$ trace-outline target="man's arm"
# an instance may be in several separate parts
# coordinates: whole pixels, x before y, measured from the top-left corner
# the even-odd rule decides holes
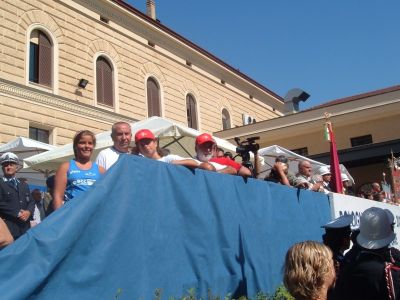
[[[237,174],[244,177],[251,177],[252,175],[251,170],[244,166],[240,166],[242,167],[240,168]]]
[[[246,177],[250,177],[252,175],[250,170],[249,169],[234,161],[226,158],[225,157],[223,158],[213,158],[209,161],[212,163],[215,163],[224,167],[226,167],[220,170],[217,169],[218,172],[225,174],[238,175]]]
[[[216,171],[219,173],[224,174],[237,175],[237,171],[232,167],[230,166],[226,166],[222,169]]]
[[[207,162],[201,162],[198,167],[200,169],[208,171],[216,172],[216,168],[211,163]]]
[[[196,168],[200,165],[195,160],[191,159],[184,159],[180,160],[172,160],[171,163],[176,165],[180,165],[191,168]]]
[[[6,183],[3,182],[2,178],[0,178],[1,181],[0,186],[0,212],[3,214],[15,217],[17,217],[19,212],[19,203],[17,204],[16,205],[14,201],[12,201],[12,197],[13,197],[12,193],[8,192],[7,191]]]
[[[28,201],[27,206],[28,207],[24,210],[21,209],[18,215],[18,217],[20,220],[25,222],[29,220],[33,215],[35,208],[35,201],[32,199],[31,194],[27,185],[28,184],[21,184],[21,188],[23,188],[23,193],[27,195],[30,198],[25,200]]]

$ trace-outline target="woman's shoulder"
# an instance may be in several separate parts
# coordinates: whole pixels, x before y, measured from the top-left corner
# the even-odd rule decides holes
[[[101,174],[105,173],[106,169],[105,171],[105,168],[104,168],[95,162],[92,162],[92,166],[91,169],[95,169],[96,170]]]

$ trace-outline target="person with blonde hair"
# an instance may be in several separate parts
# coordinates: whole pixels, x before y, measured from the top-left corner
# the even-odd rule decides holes
[[[284,271],[284,284],[292,296],[297,300],[326,300],[328,290],[334,285],[335,279],[335,272],[331,250],[326,246],[320,243],[312,241],[305,241],[293,245],[288,251],[285,258]]]
[[[54,210],[59,209],[64,203],[89,190],[94,183],[98,180],[105,171],[104,168],[91,161],[91,159],[96,143],[96,137],[90,130],[82,130],[76,134],[73,140],[73,144],[74,158],[69,161],[62,163],[58,169],[55,176],[55,184],[53,194],[53,206]]]

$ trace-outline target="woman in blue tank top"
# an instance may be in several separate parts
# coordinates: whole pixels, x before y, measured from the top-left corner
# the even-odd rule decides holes
[[[96,139],[93,133],[87,130],[83,130],[76,134],[73,140],[73,147],[75,158],[67,162],[62,163],[58,169],[55,176],[55,183],[53,205],[56,210],[63,205],[65,201],[68,201],[86,191],[100,178],[101,174],[105,172],[104,168],[91,161],[91,157],[96,143]]]

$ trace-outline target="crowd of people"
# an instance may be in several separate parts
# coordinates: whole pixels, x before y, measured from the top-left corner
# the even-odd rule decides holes
[[[383,189],[382,191],[381,185],[377,182],[375,182],[371,184],[370,188],[366,190],[362,190],[358,192],[357,197],[363,198],[380,202],[392,204],[397,204],[393,198],[395,196],[390,193],[386,193]]]
[[[400,299],[400,251],[396,248],[390,246],[396,236],[394,232],[395,220],[394,216],[389,210],[376,207],[372,207],[362,212],[359,228],[351,229],[353,217],[349,215],[344,215],[323,226],[325,233],[323,237],[323,243],[312,241],[301,242],[294,245],[289,249],[286,255],[284,269],[284,283],[286,287],[296,300],[351,300],[373,300]]]
[[[16,178],[19,159],[15,154],[9,152],[2,155],[0,159],[4,175],[0,183],[1,193],[10,199],[0,199],[0,217],[7,225],[14,239],[16,239],[32,226],[37,225],[43,218],[54,210],[58,209],[66,202],[90,189],[92,185],[112,167],[122,154],[132,154],[163,162],[227,174],[249,177],[253,175],[250,169],[235,161],[231,153],[222,150],[210,134],[204,133],[199,135],[195,140],[195,157],[184,158],[171,153],[166,149],[161,149],[158,144],[158,140],[154,133],[147,129],[138,130],[134,137],[135,146],[131,149],[132,131],[130,124],[125,122],[116,122],[111,129],[112,146],[101,151],[93,162],[92,160],[93,152],[96,145],[96,137],[91,131],[85,130],[80,131],[73,137],[73,146],[74,158],[61,164],[55,175],[47,178],[48,193],[43,196],[39,190],[35,190],[30,193],[28,185],[22,180]],[[285,185],[317,192],[328,193],[332,191],[330,186],[331,176],[328,166],[322,166],[313,175],[311,163],[307,160],[303,160],[298,163],[298,171],[295,175],[289,172],[289,162],[287,157],[281,155],[276,158],[275,162],[265,180]],[[370,194],[372,199],[382,202],[382,194],[379,184],[374,183]],[[343,188],[343,193],[353,195],[347,174],[342,174]]]
[[[117,122],[112,126],[111,135],[113,146],[102,150],[94,161],[92,161],[93,152],[96,145],[96,137],[91,131],[85,130],[80,131],[73,137],[73,148],[74,158],[61,164],[54,175],[49,177],[46,182],[48,191],[44,196],[37,188],[30,193],[29,188],[26,182],[16,178],[20,159],[13,153],[9,152],[5,153],[0,157],[0,161],[4,175],[0,182],[1,197],[0,202],[0,248],[17,239],[30,228],[37,225],[51,212],[58,209],[67,202],[85,192],[115,164],[121,154],[137,155],[162,162],[226,174],[246,176],[251,176],[251,170],[234,161],[229,153],[225,154],[222,149],[218,148],[215,139],[209,134],[205,133],[198,136],[195,141],[195,148],[196,156],[192,158],[186,158],[170,153],[165,149],[160,148],[156,137],[148,128],[137,131],[134,137],[135,147],[130,149],[132,134],[130,124],[125,122]]]
[[[96,145],[96,137],[91,131],[83,130],[77,133],[73,139],[74,158],[60,165],[55,175],[48,178],[46,182],[51,197],[43,197],[42,192],[36,188],[30,193],[27,183],[16,178],[19,160],[15,154],[9,152],[2,155],[0,161],[4,175],[0,182],[0,249],[16,240],[30,228],[37,225],[51,212],[60,208],[67,202],[85,192],[114,165],[121,154],[137,155],[162,162],[227,174],[249,177],[253,175],[248,168],[234,161],[230,153],[226,153],[218,147],[214,138],[206,133],[199,135],[195,140],[195,158],[180,157],[160,148],[155,134],[147,129],[138,130],[134,137],[135,147],[130,149],[132,134],[130,124],[123,122],[119,122],[112,125],[111,136],[114,145],[101,151],[93,162],[93,152]],[[373,207],[364,211],[360,219],[359,230],[352,230],[350,226],[353,220],[352,216],[345,215],[323,226],[325,230],[322,243],[308,241],[295,244],[287,252],[284,270],[284,283],[292,295],[297,299],[395,299],[400,292],[400,251],[389,246],[395,238],[394,229],[395,219],[391,211]],[[289,173],[288,158],[279,155],[265,180],[317,192],[327,193],[331,191],[330,187],[331,173],[326,166],[320,167],[316,174],[312,174],[312,166],[308,160],[298,162],[298,172],[294,174]],[[381,189],[379,184],[373,183],[371,193],[374,200],[380,201]],[[344,193],[352,193],[347,183],[349,179],[346,174],[342,174]],[[349,248],[352,239],[353,247],[345,254]]]
[[[264,178],[266,181],[270,181],[288,186],[305,189],[317,192],[327,193],[332,192],[331,183],[332,174],[327,166],[321,166],[314,175],[313,173],[311,163],[307,160],[303,160],[298,163],[298,171],[295,175],[289,172],[289,162],[288,158],[282,155],[280,155],[275,158],[275,163],[272,167],[270,173]],[[342,173],[343,193],[351,195],[352,193],[349,182],[348,176],[344,173]]]
[[[332,175],[328,166],[320,166],[314,174],[313,172],[311,163],[307,160],[303,160],[298,163],[298,171],[296,174],[292,174],[289,170],[289,162],[288,158],[282,155],[276,157],[275,162],[270,171],[265,177],[264,180],[273,182],[292,187],[306,189],[317,192],[321,192],[327,194],[333,191],[331,185]],[[341,177],[343,188],[342,194],[355,196],[366,199],[391,204],[398,204],[387,193],[382,190],[381,185],[377,182],[372,183],[370,189],[355,193],[353,190],[353,186],[349,176],[345,173],[341,173]]]

